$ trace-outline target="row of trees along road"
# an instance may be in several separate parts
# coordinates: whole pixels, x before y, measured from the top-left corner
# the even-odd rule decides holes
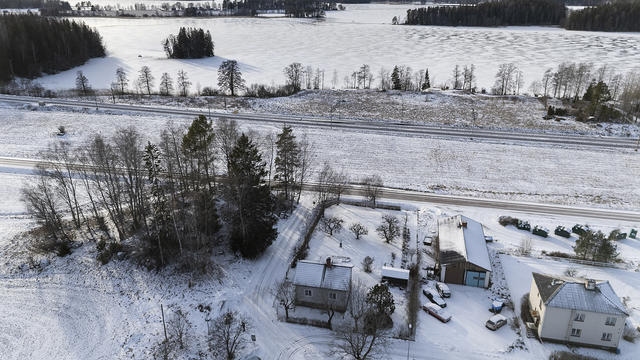
[[[264,138],[240,133],[234,121],[221,120],[215,124],[200,115],[187,127],[170,124],[161,132],[158,144],[143,141],[143,137],[133,128],[118,129],[110,139],[97,134],[84,144],[74,147],[65,142],[55,143],[43,156],[45,160],[38,165],[36,180],[23,188],[23,200],[41,225],[44,233],[37,243],[39,250],[57,252],[60,256],[69,253],[72,240],[77,236],[88,237],[98,243],[99,259],[106,263],[116,250],[120,251],[125,240],[132,256],[149,267],[160,267],[174,260],[184,262],[191,270],[207,271],[211,248],[221,236],[228,238],[231,249],[247,257],[257,257],[276,239],[276,214],[284,210],[290,211],[300,197],[301,184],[305,179],[311,157],[310,148],[304,141],[297,141],[290,127],[285,126],[275,138],[271,135]],[[221,218],[225,219],[227,231],[220,233]],[[277,178],[282,185],[274,188],[272,178]],[[225,175],[225,182],[218,182],[219,175]]]
[[[71,21],[33,15],[2,15],[0,19],[0,82],[9,80],[15,77],[22,77],[31,78],[40,76],[44,73],[54,73],[81,65],[91,58],[105,56],[105,50],[99,33],[84,24]]]

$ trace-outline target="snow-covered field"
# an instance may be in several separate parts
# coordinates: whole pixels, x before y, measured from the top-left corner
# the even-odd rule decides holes
[[[174,75],[181,69],[186,71],[194,85],[213,86],[217,83],[217,69],[221,62],[228,59],[237,59],[248,83],[284,83],[283,67],[293,62],[298,62],[325,70],[324,84],[327,88],[331,86],[334,70],[337,71],[337,87],[343,87],[343,79],[363,64],[369,64],[375,75],[382,66],[389,70],[395,65],[409,65],[415,70],[429,68],[433,85],[449,81],[454,64],[476,64],[479,87],[490,88],[499,63],[514,62],[523,70],[527,83],[540,78],[545,69],[566,61],[593,62],[596,66],[605,64],[621,73],[639,65],[636,60],[640,55],[640,33],[626,33],[579,32],[549,27],[468,28],[462,27],[408,26],[391,26],[391,19],[395,16],[404,17],[407,9],[422,6],[407,4],[348,4],[346,11],[328,12],[326,19],[256,18],[195,18],[157,19],[84,18],[78,19],[98,29],[107,47],[107,57],[91,60],[85,65],[54,75],[39,79],[45,87],[59,89],[74,88],[76,70],[82,70],[95,88],[107,89],[114,78],[116,68],[123,67],[133,77],[143,64],[149,66],[158,79],[164,71]],[[161,41],[172,33],[176,33],[181,26],[201,27],[211,31],[215,44],[215,58],[191,60],[168,60],[162,50]]]
[[[456,141],[390,134],[296,127],[295,131],[298,136],[305,136],[314,145],[315,159],[312,168],[312,178],[327,161],[336,169],[343,169],[356,181],[367,175],[380,174],[386,185],[393,187],[486,197],[620,208],[640,208],[640,164],[634,151],[595,149],[569,149],[553,147],[491,143],[471,141]],[[148,140],[157,142],[160,131],[169,120],[182,124],[190,124],[191,118],[74,112],[64,109],[53,109],[49,111],[28,111],[6,106],[0,112],[0,156],[39,158],[38,152],[45,150],[54,141],[67,141],[74,145],[81,144],[94,134],[111,135],[119,128],[133,126]],[[239,126],[245,131],[252,131],[262,136],[279,132],[279,126],[242,121]],[[63,138],[54,135],[60,125],[65,126],[68,134]]]

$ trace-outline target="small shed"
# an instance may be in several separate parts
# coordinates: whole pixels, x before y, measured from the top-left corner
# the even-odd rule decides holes
[[[382,280],[400,286],[407,286],[410,275],[409,270],[405,269],[397,268],[393,267],[383,266],[381,274],[382,276]]]
[[[440,281],[471,286],[488,288],[489,283],[491,267],[482,224],[462,215],[438,219],[438,237],[436,253],[438,266],[440,270]]]

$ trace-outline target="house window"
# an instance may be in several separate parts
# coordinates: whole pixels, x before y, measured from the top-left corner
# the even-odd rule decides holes
[[[312,295],[312,291],[309,289],[305,289],[304,291],[304,295],[308,297],[311,297]]]
[[[329,299],[332,300],[337,300],[337,294],[335,293],[329,293]]]
[[[603,333],[602,336],[601,340],[604,341],[611,341],[612,337],[612,334],[610,333]]]
[[[583,313],[576,313],[573,321],[584,322],[585,316],[585,314]]]
[[[581,329],[572,328],[571,335],[571,336],[576,337],[580,337],[581,335]]]
[[[615,326],[617,318],[615,317],[607,317],[605,325],[610,326]]]
[[[542,301],[540,298],[539,305],[539,309],[542,309]]]

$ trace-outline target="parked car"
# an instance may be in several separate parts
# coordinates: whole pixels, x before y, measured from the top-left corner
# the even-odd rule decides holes
[[[571,232],[570,232],[563,226],[559,226],[555,229],[554,233],[559,236],[567,238],[570,238],[571,236]]]
[[[491,330],[495,331],[506,324],[507,324],[507,318],[500,314],[499,314],[492,316],[485,324],[485,326]]]
[[[518,220],[517,229],[528,231],[532,230],[531,229],[531,227],[528,221]]]
[[[448,298],[451,297],[451,292],[447,284],[441,282],[437,282],[436,284],[436,288],[440,296],[444,298]]]
[[[432,288],[423,288],[423,294],[433,303],[443,308],[446,307],[446,302],[441,298],[436,290]]]
[[[445,323],[451,320],[451,315],[449,312],[437,305],[432,303],[428,303],[428,304],[423,305],[423,310],[430,314],[442,322]]]
[[[577,224],[573,226],[572,231],[574,233],[578,235],[581,235],[585,233],[590,230],[588,226],[580,225],[581,224]]]
[[[549,233],[549,229],[546,228],[541,226],[536,225],[533,229],[532,232],[534,235],[537,235],[545,238],[548,237]]]
[[[629,233],[629,238],[636,239],[637,234],[637,230],[635,229],[631,229]]]
[[[433,241],[433,238],[429,236],[426,236],[423,241],[423,245],[427,246],[431,246]]]
[[[493,236],[491,236],[485,235],[484,238],[485,238],[485,242],[493,242],[494,240]]]

